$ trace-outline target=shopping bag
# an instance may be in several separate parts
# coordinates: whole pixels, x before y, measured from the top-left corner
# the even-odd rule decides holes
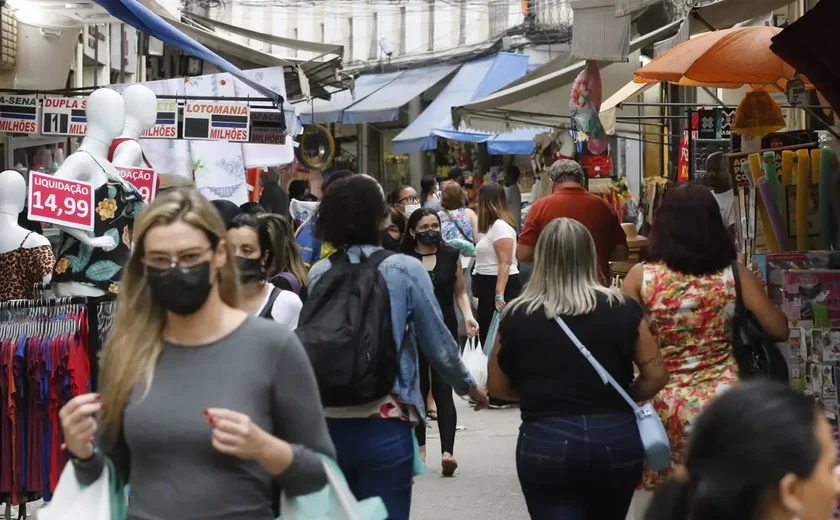
[[[475,337],[469,338],[462,354],[461,360],[471,375],[476,385],[485,386],[488,378],[488,357],[482,349],[479,340]]]
[[[384,503],[379,497],[371,498],[358,502],[353,495],[338,465],[333,461],[325,457],[323,461],[328,481],[324,489],[315,493],[297,497],[288,497],[284,492],[281,496],[281,515],[278,520],[386,520],[388,516]]]
[[[123,517],[114,518],[113,514],[120,514],[120,508],[112,504],[112,467],[107,463],[99,477],[93,484],[84,487],[78,482],[72,462],[68,462],[62,472],[52,499],[45,507],[38,511],[38,520],[122,520]]]
[[[483,349],[485,356],[490,357],[495,344],[497,334],[501,317],[500,313],[497,310],[494,314],[488,329]]]

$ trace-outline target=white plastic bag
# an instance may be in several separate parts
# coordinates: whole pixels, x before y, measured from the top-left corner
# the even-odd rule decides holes
[[[281,517],[277,520],[386,520],[388,516],[384,503],[379,497],[371,498],[361,501],[357,501],[350,489],[340,469],[334,461],[324,458],[323,462],[328,480],[328,484],[320,491],[307,495],[290,498],[284,492],[281,496]]]
[[[78,482],[72,462],[68,462],[63,470],[51,501],[43,509],[39,510],[37,516],[39,520],[112,520],[110,481],[110,471],[108,463],[103,467],[103,471],[97,480],[92,484],[83,488]]]
[[[477,385],[484,386],[487,384],[488,374],[488,358],[483,351],[481,344],[477,337],[471,337],[468,340],[461,358],[462,361],[470,373],[474,381]]]

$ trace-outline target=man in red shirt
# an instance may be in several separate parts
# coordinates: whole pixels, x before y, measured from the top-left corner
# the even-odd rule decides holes
[[[574,160],[562,159],[552,163],[550,174],[553,184],[553,193],[536,201],[530,210],[518,241],[516,254],[518,262],[533,263],[534,250],[539,236],[543,230],[552,220],[565,217],[576,220],[585,226],[593,237],[597,253],[601,282],[609,286],[610,276],[609,261],[619,261],[627,259],[629,254],[626,238],[619,219],[611,207],[602,199],[587,192],[585,188],[585,173],[582,167]]]

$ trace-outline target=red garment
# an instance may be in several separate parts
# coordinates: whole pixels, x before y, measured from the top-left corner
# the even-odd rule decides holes
[[[626,245],[626,236],[621,226],[620,221],[613,209],[602,199],[589,193],[581,186],[559,188],[551,195],[541,198],[534,203],[528,215],[518,242],[520,246],[535,247],[540,234],[547,225],[556,218],[570,218],[576,220],[585,226],[592,236],[595,243],[600,274],[602,283],[609,285],[610,275],[609,259],[617,247]]]
[[[79,339],[78,342],[75,337],[71,338],[68,352],[67,363],[67,371],[70,377],[70,397],[74,397],[83,394],[88,393],[88,384],[90,376],[90,367],[87,348],[87,332],[85,324],[84,314],[81,315]]]
[[[10,344],[10,339],[4,339],[0,345],[0,396],[5,396],[5,399],[0,399],[0,461],[11,461],[13,452],[11,422],[8,415],[9,401],[12,354]],[[0,465],[0,493],[11,493],[13,489],[13,465],[4,464]]]
[[[53,340],[50,345],[50,355],[52,363],[52,368],[50,376],[50,389],[49,416],[52,428],[51,435],[50,466],[49,472],[50,492],[54,491],[61,473],[60,454],[61,434],[59,412],[62,404],[60,396],[62,395],[66,371],[67,355],[67,337],[61,337]]]
[[[39,490],[43,488],[42,449],[43,443],[41,433],[44,427],[44,417],[41,411],[41,391],[40,376],[42,372],[44,362],[40,346],[41,340],[40,336],[27,339],[27,352],[36,354],[26,356],[28,386],[29,390],[26,398],[28,414],[26,441],[27,451],[27,471],[26,488],[30,490]]]
[[[115,154],[116,150],[121,143],[128,141],[134,140],[126,137],[125,137],[121,137],[113,140],[109,148],[108,157],[109,162],[112,162]],[[152,165],[141,148],[142,159],[148,168],[154,169]],[[158,193],[160,188],[160,178],[157,176],[154,191],[155,197]]]

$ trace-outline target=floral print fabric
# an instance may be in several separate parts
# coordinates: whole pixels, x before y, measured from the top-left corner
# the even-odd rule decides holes
[[[123,266],[129,258],[135,216],[145,205],[139,192],[132,186],[125,184],[118,179],[108,177],[108,181],[97,189],[94,194],[95,212],[93,232],[87,232],[90,237],[110,236],[116,245],[111,248],[91,248],[65,233],[58,251],[53,283],[77,282],[92,286],[111,293],[118,293],[120,278]]]
[[[651,331],[658,342],[670,374],[670,383],[659,392],[652,402],[664,425],[671,444],[673,466],[682,464],[689,432],[696,417],[716,395],[737,383],[738,375],[731,344],[732,332],[731,325],[736,296],[731,267],[714,274],[701,276],[689,275],[673,271],[663,264],[645,264],[641,294],[642,306]],[[645,467],[642,489],[653,491],[670,476],[672,469],[656,473]]]

